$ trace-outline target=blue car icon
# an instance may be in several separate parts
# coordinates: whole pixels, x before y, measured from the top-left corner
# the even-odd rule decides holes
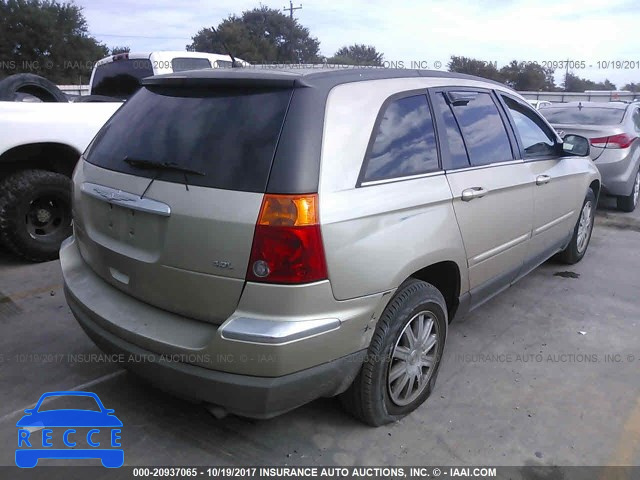
[[[26,415],[17,422],[18,432],[18,448],[15,453],[16,466],[23,468],[34,468],[40,458],[65,459],[100,459],[105,468],[120,468],[124,462],[124,453],[120,443],[122,422],[114,415],[114,410],[105,408],[96,393],[73,391],[44,393],[34,408],[25,410]],[[75,397],[70,400],[75,400],[79,397],[88,397],[95,401],[95,409],[41,409],[43,401],[51,397]],[[62,440],[65,448],[53,448],[54,429],[56,441]],[[104,437],[104,430],[108,430],[109,436],[108,449]],[[88,448],[74,448],[78,442],[86,443]],[[85,436],[75,429],[89,429]]]

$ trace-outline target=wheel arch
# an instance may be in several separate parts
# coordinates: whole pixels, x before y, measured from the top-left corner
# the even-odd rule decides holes
[[[408,278],[414,278],[431,284],[441,292],[447,305],[449,322],[453,320],[459,305],[459,298],[461,290],[461,275],[460,268],[455,261],[448,260],[431,264],[412,273]]]
[[[49,171],[62,174],[70,178],[81,153],[75,148],[62,143],[49,142],[18,145],[4,152],[0,157],[0,179],[18,171],[29,169],[37,169]]]

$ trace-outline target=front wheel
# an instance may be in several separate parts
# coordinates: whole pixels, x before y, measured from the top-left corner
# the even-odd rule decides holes
[[[412,278],[403,284],[387,306],[376,327],[364,364],[350,388],[341,397],[342,403],[349,412],[362,421],[372,426],[378,426],[399,420],[420,406],[429,396],[434,387],[445,343],[447,323],[447,307],[441,292],[432,285]]]
[[[577,222],[575,226],[573,235],[567,247],[557,255],[557,259],[567,264],[574,264],[580,261],[584,256],[587,250],[590,240],[594,223],[596,206],[596,196],[590,188],[585,199]]]
[[[72,223],[70,179],[62,174],[40,170],[24,170],[8,177],[0,183],[0,241],[12,252],[32,261],[45,261],[57,258],[61,242],[72,234]]]

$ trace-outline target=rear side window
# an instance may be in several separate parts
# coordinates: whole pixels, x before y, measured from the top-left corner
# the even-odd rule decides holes
[[[460,92],[466,100],[459,102],[452,102],[452,108],[462,132],[472,166],[477,166],[506,161],[513,160],[510,142],[506,130],[495,103],[489,93],[479,92]]]
[[[520,138],[525,156],[529,157],[550,156],[555,155],[555,141],[552,134],[542,120],[529,108],[523,105],[511,98],[503,95],[502,97],[512,117],[516,131]]]
[[[181,57],[172,59],[172,68],[173,72],[178,72],[190,70],[205,69],[212,68],[210,61],[206,58],[182,58]]]
[[[86,154],[88,162],[107,169],[133,175],[151,178],[158,175],[159,180],[180,183],[185,183],[185,174],[177,171],[134,168],[125,159],[171,164],[199,172],[204,175],[186,174],[186,180],[191,185],[261,193],[265,191],[274,153],[291,95],[291,89],[263,89],[219,88],[215,89],[177,88],[154,88],[142,89],[121,107],[99,132]]]
[[[140,88],[142,79],[154,75],[153,71],[151,61],[147,59],[122,59],[103,64],[97,67],[93,78],[91,92],[94,95],[102,95],[125,99],[131,96]]]
[[[450,106],[447,102],[443,93],[437,93],[434,97],[434,109],[439,111],[442,122],[442,128],[439,127],[444,138],[444,148],[448,149],[447,161],[445,166],[444,154],[443,150],[443,167],[446,169],[455,169],[469,167],[469,161],[465,145],[459,128]]]
[[[432,118],[427,100],[426,94],[402,98],[394,101],[387,106],[384,112],[375,136],[373,144],[365,161],[365,172],[363,181],[367,182],[411,176],[435,171],[439,169],[435,135]]]
[[[618,124],[622,122],[625,110],[618,108],[594,107],[571,106],[563,107],[557,107],[547,107],[540,111],[543,116],[552,124],[571,124],[594,125],[609,125]]]

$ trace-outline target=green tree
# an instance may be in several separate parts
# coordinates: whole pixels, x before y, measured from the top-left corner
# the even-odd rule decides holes
[[[362,44],[353,44],[353,45],[341,47],[331,58],[327,59],[327,63],[349,65],[356,65],[379,66],[383,64],[384,57],[382,53],[378,52],[374,46]]]
[[[640,91],[640,84],[638,83],[632,82],[627,84],[622,87],[622,90],[630,91],[635,93]]]
[[[546,69],[536,63],[520,62],[516,60],[512,60],[511,62],[500,69],[500,73],[504,81],[515,89],[521,91],[555,91],[554,74],[554,69]]]
[[[108,49],[89,35],[86,21],[79,6],[72,3],[61,3],[51,0],[0,0],[0,74],[5,76],[16,73],[32,73],[41,75],[56,83],[69,83],[86,82],[91,72],[93,63],[108,54]]]
[[[130,47],[128,46],[117,46],[112,48],[111,49],[109,55],[114,55],[122,53],[129,53],[130,51]]]
[[[567,73],[565,76],[565,80],[563,83],[563,88],[569,92],[583,92],[587,90],[599,90],[604,91],[615,90],[617,89],[616,85],[611,82],[607,79],[603,82],[597,82],[579,77],[572,73]]]
[[[264,6],[245,11],[240,16],[232,15],[225,19],[216,27],[217,35],[212,28],[202,28],[192,39],[192,43],[187,46],[187,50],[217,53],[227,53],[222,42],[227,45],[234,56],[253,63],[272,63],[276,62],[307,63],[319,62],[319,41],[310,35],[309,30],[298,23],[297,19],[292,19],[279,11]]]
[[[489,62],[462,56],[452,56],[450,61],[447,66],[450,72],[464,73],[502,82],[503,80],[502,76],[498,70],[495,62]]]

